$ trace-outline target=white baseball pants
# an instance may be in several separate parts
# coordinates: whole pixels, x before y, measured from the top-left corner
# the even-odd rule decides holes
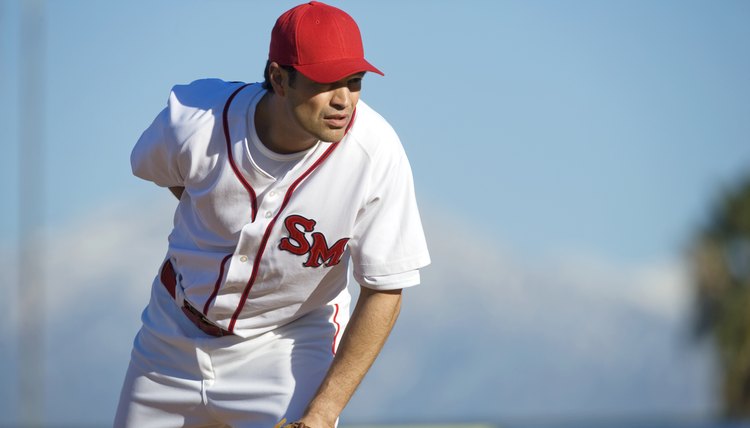
[[[292,422],[300,417],[325,375],[332,360],[337,328],[333,321],[335,309],[333,305],[326,306],[274,331],[246,339],[237,336],[213,337],[205,334],[188,320],[163,286],[157,280],[152,288],[151,301],[142,314],[143,326],[136,336],[114,423],[115,427],[149,428],[180,427],[222,427],[271,428],[283,417]],[[349,302],[346,298],[339,306],[336,320],[342,331],[349,317]]]

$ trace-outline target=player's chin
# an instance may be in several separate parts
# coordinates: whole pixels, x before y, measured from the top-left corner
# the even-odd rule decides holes
[[[322,130],[318,136],[318,139],[328,142],[337,142],[341,140],[345,136],[346,132],[346,128],[330,128]]]

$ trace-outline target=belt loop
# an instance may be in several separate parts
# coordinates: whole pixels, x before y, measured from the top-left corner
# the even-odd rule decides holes
[[[171,260],[167,259],[162,268],[160,276],[160,280],[167,290],[174,300],[176,296],[176,278],[174,269]]]

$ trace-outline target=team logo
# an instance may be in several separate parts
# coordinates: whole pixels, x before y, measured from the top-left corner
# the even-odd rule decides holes
[[[328,267],[336,265],[339,263],[344,253],[349,238],[342,238],[329,247],[325,236],[321,233],[313,231],[317,221],[298,215],[290,215],[285,219],[284,224],[288,232],[288,237],[282,238],[279,244],[280,249],[291,253],[300,256],[307,254],[307,259],[303,266],[308,267],[318,267],[324,264]],[[308,232],[311,239],[312,240],[308,240]]]

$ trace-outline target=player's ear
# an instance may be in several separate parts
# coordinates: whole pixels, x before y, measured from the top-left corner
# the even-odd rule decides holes
[[[269,81],[272,86],[275,93],[281,96],[285,96],[284,83],[285,79],[289,79],[287,73],[275,62],[271,62],[268,66]]]

